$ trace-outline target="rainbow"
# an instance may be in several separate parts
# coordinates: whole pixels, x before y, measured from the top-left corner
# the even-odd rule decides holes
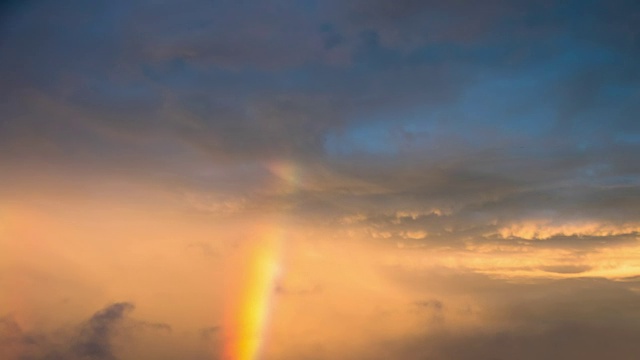
[[[254,243],[250,244],[239,273],[238,289],[234,292],[234,297],[226,310],[226,316],[224,328],[226,332],[223,359],[228,360],[256,360],[260,358],[262,348],[264,344],[268,327],[269,315],[273,306],[273,297],[278,277],[281,272],[282,254],[285,232],[283,215],[281,211],[260,230],[263,236]],[[298,181],[298,170],[291,162],[278,161],[269,163],[267,167],[278,179],[273,190],[281,194],[291,193],[296,188]]]

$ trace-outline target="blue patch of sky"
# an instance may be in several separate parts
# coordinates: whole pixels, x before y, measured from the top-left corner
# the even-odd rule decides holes
[[[640,86],[636,85],[634,86],[618,84],[608,84],[602,88],[602,95],[606,100],[615,101],[625,101],[630,100],[634,96],[640,93]]]
[[[401,145],[392,135],[401,127],[405,133],[444,131],[459,131],[464,139],[474,146],[485,146],[501,137],[509,137],[533,140],[550,134],[558,120],[558,109],[562,100],[554,97],[553,92],[571,78],[591,69],[603,66],[614,66],[619,59],[615,53],[594,45],[577,44],[567,37],[556,39],[563,48],[563,52],[516,71],[503,71],[498,68],[488,68],[478,77],[476,82],[467,87],[458,101],[453,104],[429,107],[417,105],[412,109],[380,114],[356,121],[341,133],[329,134],[325,145],[327,152],[334,155],[353,153],[386,154],[393,155],[401,151]],[[592,134],[605,126],[597,120],[607,116],[611,110],[610,106],[601,107],[591,104],[580,112],[581,120],[592,125],[578,129],[577,135]],[[449,46],[444,45],[431,49],[423,49],[416,61],[439,59],[439,51]],[[448,129],[434,128],[433,115],[437,112],[442,117],[452,118]],[[614,87],[609,89],[605,87],[599,96],[610,97],[611,93],[626,93],[631,97],[631,91]],[[490,60],[491,52],[486,51],[486,60]]]
[[[377,123],[371,124],[365,127],[358,127],[345,129],[341,132],[328,134],[325,140],[325,149],[328,155],[337,156],[361,153],[372,154],[392,154],[398,151],[397,146],[391,141],[386,123]]]
[[[640,133],[621,133],[623,132],[616,134],[615,138],[614,139],[616,142],[631,145],[640,145]]]
[[[406,110],[394,109],[397,111],[386,111],[352,123],[347,127],[328,134],[325,139],[325,150],[328,155],[335,156],[362,154],[386,156],[387,155],[397,155],[408,150],[422,148],[425,144],[437,130],[438,126],[437,119],[439,115],[437,111],[428,112],[417,109],[410,109]]]
[[[573,77],[602,66],[614,66],[618,58],[614,52],[594,46],[578,46],[567,39],[562,39],[566,44],[564,52],[554,57],[518,72],[503,75],[498,71],[487,72],[478,82],[468,88],[463,99],[458,106],[462,108],[467,118],[476,121],[488,121],[508,135],[523,133],[533,136],[543,135],[552,128],[557,119],[556,114],[562,98],[553,98],[554,91]],[[585,120],[604,110],[591,107],[597,104],[590,104],[580,115]],[[530,104],[517,113],[520,104]]]

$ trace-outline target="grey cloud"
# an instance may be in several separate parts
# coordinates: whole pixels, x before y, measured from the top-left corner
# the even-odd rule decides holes
[[[250,158],[284,156],[295,158],[302,158],[323,152],[324,132],[341,120],[337,114],[332,115],[331,105],[326,106],[323,99],[303,96],[283,95],[270,97],[247,103],[245,109],[210,109],[195,118],[193,124],[181,128],[177,131],[186,141],[216,157],[246,157]]]
[[[259,37],[281,22],[271,15],[285,11],[291,20],[306,16],[303,10],[291,5],[256,5],[254,12],[246,12],[243,7],[229,3],[213,5],[207,2],[194,1],[187,4],[164,3],[150,10],[141,5],[100,5],[109,11],[104,13],[84,5],[73,11],[46,4],[33,10],[32,17],[41,18],[52,12],[63,18],[75,19],[55,32],[46,32],[56,23],[42,22],[27,39],[13,34],[8,39],[21,42],[11,53],[19,57],[31,52],[24,47],[42,37],[45,46],[34,47],[34,51],[61,54],[79,52],[84,55],[73,59],[60,59],[60,67],[46,73],[75,80],[63,84],[57,79],[52,86],[65,88],[61,96],[56,94],[53,99],[83,110],[78,114],[61,116],[85,116],[88,121],[115,132],[141,134],[163,130],[176,133],[188,142],[218,157],[304,156],[322,154],[327,131],[342,127],[346,113],[368,106],[375,112],[384,103],[394,106],[429,101],[441,101],[460,88],[462,68],[456,67],[455,71],[440,67],[427,68],[399,66],[373,76],[355,74],[339,71],[280,90],[281,96],[266,96],[281,86],[277,76],[264,76],[265,84],[255,80],[235,90],[244,80],[242,73],[214,73],[189,66],[187,50],[167,50],[171,57],[186,59],[186,71],[173,82],[161,84],[145,75],[145,67],[155,67],[159,60],[131,54],[138,48],[146,46],[157,49],[166,38],[156,34],[175,33],[184,38],[176,43],[183,44],[193,41],[193,48],[199,51],[213,41],[215,36],[232,33],[240,38],[230,40],[239,48],[253,37]],[[308,85],[321,84],[331,78],[324,93],[338,93],[320,101],[310,96],[294,96],[290,93],[309,91]],[[295,48],[287,38],[279,38],[281,33],[303,38],[305,44],[320,30],[294,31],[285,29],[276,31],[276,43]],[[7,57],[7,61],[27,64],[17,72],[35,71],[40,65]],[[84,25],[76,17],[87,16],[95,20],[89,31],[79,31]],[[247,33],[232,31],[239,27],[232,19],[240,19],[241,24],[252,23]],[[270,56],[257,53],[244,56],[252,60],[270,61]],[[69,65],[80,60],[99,67],[86,69]],[[199,92],[184,86],[182,80],[198,89],[199,78],[207,78]],[[269,51],[278,56],[292,57],[270,44]],[[186,26],[183,36],[174,28],[181,28],[186,23],[198,25]],[[139,41],[143,46],[127,46],[128,41]],[[62,138],[70,136],[77,131],[62,131]],[[31,30],[32,25],[24,20],[19,25]],[[103,41],[100,47],[91,47],[86,44]],[[37,76],[30,86],[37,86],[42,80]],[[346,84],[345,79],[355,80],[356,87]],[[209,68],[216,66],[216,60],[207,62]],[[214,18],[232,22],[221,25]],[[109,56],[103,56],[101,51],[112,50]],[[119,20],[119,27],[109,23],[115,19]],[[161,29],[143,29],[142,24]],[[186,116],[191,121],[174,120]],[[159,16],[166,11],[173,16]],[[262,30],[260,21],[267,22]],[[155,21],[143,21],[147,16]],[[11,97],[19,96],[15,89]],[[256,50],[248,41],[248,48]],[[39,56],[29,60],[38,62]],[[243,63],[236,58],[232,63]]]
[[[206,46],[219,47],[212,37],[235,34],[231,41],[237,47],[259,52],[239,56],[251,61],[271,61],[272,57],[296,58],[273,44],[295,49],[286,36],[300,37],[299,44],[314,43],[309,40],[321,33],[322,23],[307,25],[305,10],[290,4],[256,5],[254,12],[246,12],[243,6],[229,3],[213,5],[207,2],[194,1],[187,4],[163,3],[149,10],[141,4],[103,3],[95,8],[84,5],[59,7],[49,2],[28,7],[23,17],[14,17],[12,31],[6,34],[8,52],[1,58],[9,78],[15,78],[15,86],[4,88],[12,104],[19,104],[19,110],[10,105],[6,112],[19,112],[9,119],[8,135],[23,142],[54,140],[58,146],[65,141],[56,140],[56,133],[44,132],[41,139],[21,138],[19,120],[25,108],[33,106],[32,92],[42,91],[53,103],[62,103],[77,111],[48,120],[58,123],[68,117],[84,116],[90,134],[100,142],[121,144],[121,139],[104,139],[105,133],[92,133],[91,126],[117,133],[132,133],[138,136],[151,132],[166,131],[178,133],[183,139],[214,154],[229,156],[294,156],[323,153],[323,140],[328,130],[341,127],[346,113],[369,104],[407,102],[410,95],[417,101],[438,101],[459,87],[455,74],[462,72],[440,68],[401,67],[375,77],[351,71],[319,69],[325,75],[305,81],[297,79],[284,80],[277,74],[258,72],[248,80],[246,73],[217,71],[216,60],[203,60],[206,64],[199,67],[190,62]],[[161,48],[167,37],[158,35],[165,33],[178,35],[180,47],[193,41],[193,51],[168,48],[160,58],[139,54],[139,48]],[[300,26],[312,28],[305,31],[278,28],[283,12],[291,13],[286,24],[301,17]],[[313,93],[318,86],[329,100],[315,101],[313,97],[293,96],[292,93]],[[78,134],[77,124],[68,124],[59,134],[62,139]],[[170,72],[155,78],[152,69],[164,67],[177,66],[175,77]],[[43,114],[30,114],[37,122],[27,128],[46,129]],[[251,38],[265,44],[270,54],[261,54],[258,46],[251,45]],[[277,41],[259,38],[264,34],[269,34],[274,25],[278,30],[272,35]],[[83,150],[102,151],[85,144]],[[229,63],[242,64],[244,60],[232,59]],[[82,22],[81,18],[93,19],[90,24]],[[196,24],[181,31],[185,23]],[[231,23],[219,25],[220,18]],[[43,58],[50,59],[47,64],[40,63]],[[155,27],[160,29],[146,29],[142,25]],[[166,11],[173,16],[159,16]],[[316,58],[312,50],[307,57]],[[274,91],[281,96],[270,96]],[[239,26],[251,22],[249,27]]]
[[[133,304],[125,302],[120,303],[115,303],[96,313],[83,325],[80,331],[79,338],[73,346],[72,351],[80,357],[86,357],[90,359],[116,359],[112,345],[113,338],[117,332],[119,323],[134,309]]]
[[[352,180],[341,182],[347,187],[340,190],[320,185],[313,191],[302,190],[296,195],[302,209],[342,219],[352,218],[357,220],[345,226],[368,226],[378,232],[397,234],[401,231],[426,231],[429,235],[425,243],[455,245],[457,240],[489,241],[488,235],[503,227],[529,221],[548,221],[550,226],[592,223],[621,228],[630,227],[629,231],[618,234],[591,236],[587,233],[576,236],[558,236],[538,246],[562,246],[595,248],[605,243],[632,242],[637,234],[633,227],[638,222],[634,214],[638,209],[634,170],[629,169],[627,173],[613,168],[610,162],[631,163],[632,151],[613,150],[580,152],[560,148],[544,159],[537,154],[517,154],[517,150],[508,149],[471,154],[451,159],[434,157],[418,162],[422,155],[408,154],[399,162],[378,157],[376,160],[353,156],[352,161],[334,164],[332,177]],[[416,216],[399,216],[412,211]],[[433,213],[436,209],[441,215]]]
[[[352,1],[350,8],[350,19],[354,24],[364,27],[369,26],[381,32],[384,42],[391,46],[418,46],[430,42],[439,42],[452,40],[472,43],[486,38],[504,18],[518,16],[525,2],[521,1],[489,1],[479,4],[469,1],[453,1],[449,2],[405,0],[399,1],[378,0],[376,1]]]
[[[89,319],[81,323],[70,327],[60,328],[47,332],[38,329],[28,332],[23,331],[15,320],[8,316],[0,319],[0,355],[5,353],[6,359],[45,359],[49,360],[62,359],[76,360],[84,359],[107,360],[116,360],[122,358],[120,354],[123,349],[127,349],[133,336],[140,335],[143,330],[152,330],[164,332],[171,335],[172,329],[169,324],[135,319],[129,315],[134,309],[134,305],[127,302],[120,302],[111,304],[93,314]],[[148,336],[158,336],[152,333]]]
[[[261,2],[249,2],[252,11],[246,11],[247,5],[234,2],[221,2],[189,1],[178,4],[169,2],[159,5],[141,4],[138,14],[143,21],[132,24],[131,29],[138,36],[134,38],[134,43],[140,46],[144,55],[159,59],[178,56],[206,66],[213,64],[228,68],[236,69],[245,67],[274,69],[303,64],[323,57],[325,52],[318,29],[317,15],[306,9],[297,2],[291,1],[265,3]]]

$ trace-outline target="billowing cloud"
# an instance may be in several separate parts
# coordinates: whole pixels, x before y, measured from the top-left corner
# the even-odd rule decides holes
[[[90,318],[78,324],[57,328],[46,333],[44,329],[24,330],[12,316],[6,316],[0,321],[2,328],[0,339],[3,357],[11,359],[122,359],[123,349],[137,336],[146,335],[140,331],[145,328],[170,332],[171,328],[168,324],[147,322],[130,317],[129,313],[134,309],[133,304],[125,302],[111,304],[93,314]]]
[[[73,352],[77,354],[81,358],[83,357],[99,359],[115,359],[111,342],[119,322],[122,321],[127,312],[133,310],[134,306],[129,303],[115,303],[96,313],[83,325],[77,342],[73,347]]]

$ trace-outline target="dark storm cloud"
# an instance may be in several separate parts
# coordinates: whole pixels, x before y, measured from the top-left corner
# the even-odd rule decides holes
[[[502,241],[494,235],[502,228],[533,219],[560,219],[566,222],[596,222],[621,227],[636,220],[639,170],[635,156],[640,150],[638,121],[638,5],[632,1],[589,2],[519,1],[349,1],[215,2],[194,0],[179,2],[66,2],[29,2],[6,11],[0,41],[1,111],[0,149],[7,163],[50,161],[105,172],[165,179],[214,192],[220,184],[238,184],[233,192],[250,197],[252,208],[287,203],[307,215],[338,218],[364,214],[375,232],[390,232],[396,239],[418,237],[422,230],[432,242]],[[216,179],[184,164],[205,160],[205,166],[227,166],[282,159],[293,161],[306,173],[296,194],[256,195],[251,191],[271,175],[267,172],[218,170],[228,175]],[[609,237],[607,241],[631,241],[637,233],[631,230]],[[436,210],[445,216],[396,217],[403,210],[428,214]],[[573,235],[557,234],[557,242],[574,244]],[[584,233],[584,247],[597,244]]]
[[[360,121],[357,117],[367,108],[369,115],[382,108],[392,112],[399,106],[413,106],[431,101],[454,100],[459,89],[475,77],[477,62],[490,64],[501,59],[501,49],[455,51],[459,39],[454,32],[467,31],[481,43],[487,42],[493,26],[502,29],[532,11],[538,9],[540,18],[562,9],[525,2],[493,1],[480,6],[467,2],[362,2],[328,5],[299,2],[243,5],[233,2],[188,1],[180,4],[169,2],[155,4],[103,2],[89,5],[77,1],[61,8],[52,2],[35,5],[12,18],[5,35],[7,52],[2,58],[7,78],[17,81],[4,88],[12,98],[25,88],[41,89],[74,108],[84,109],[86,120],[117,131],[142,133],[167,127],[210,152],[229,156],[294,155],[298,153],[322,153],[326,133],[343,126],[344,121]],[[375,39],[392,30],[407,34],[429,33],[428,28],[434,26],[453,36],[445,39],[455,50],[428,48],[432,42],[426,38],[414,47],[445,57],[428,66],[429,60],[413,61],[414,57],[396,51]],[[347,47],[348,64],[342,67],[327,66],[321,55],[327,51],[320,38],[328,32],[345,39],[332,47]],[[339,35],[342,27],[352,27],[360,22],[367,23],[348,34]],[[582,31],[580,27],[564,24],[568,31]],[[424,24],[425,29],[415,29],[407,24]],[[576,101],[589,101],[586,93]],[[294,92],[313,96],[293,96]],[[184,125],[184,117],[193,118]]]

